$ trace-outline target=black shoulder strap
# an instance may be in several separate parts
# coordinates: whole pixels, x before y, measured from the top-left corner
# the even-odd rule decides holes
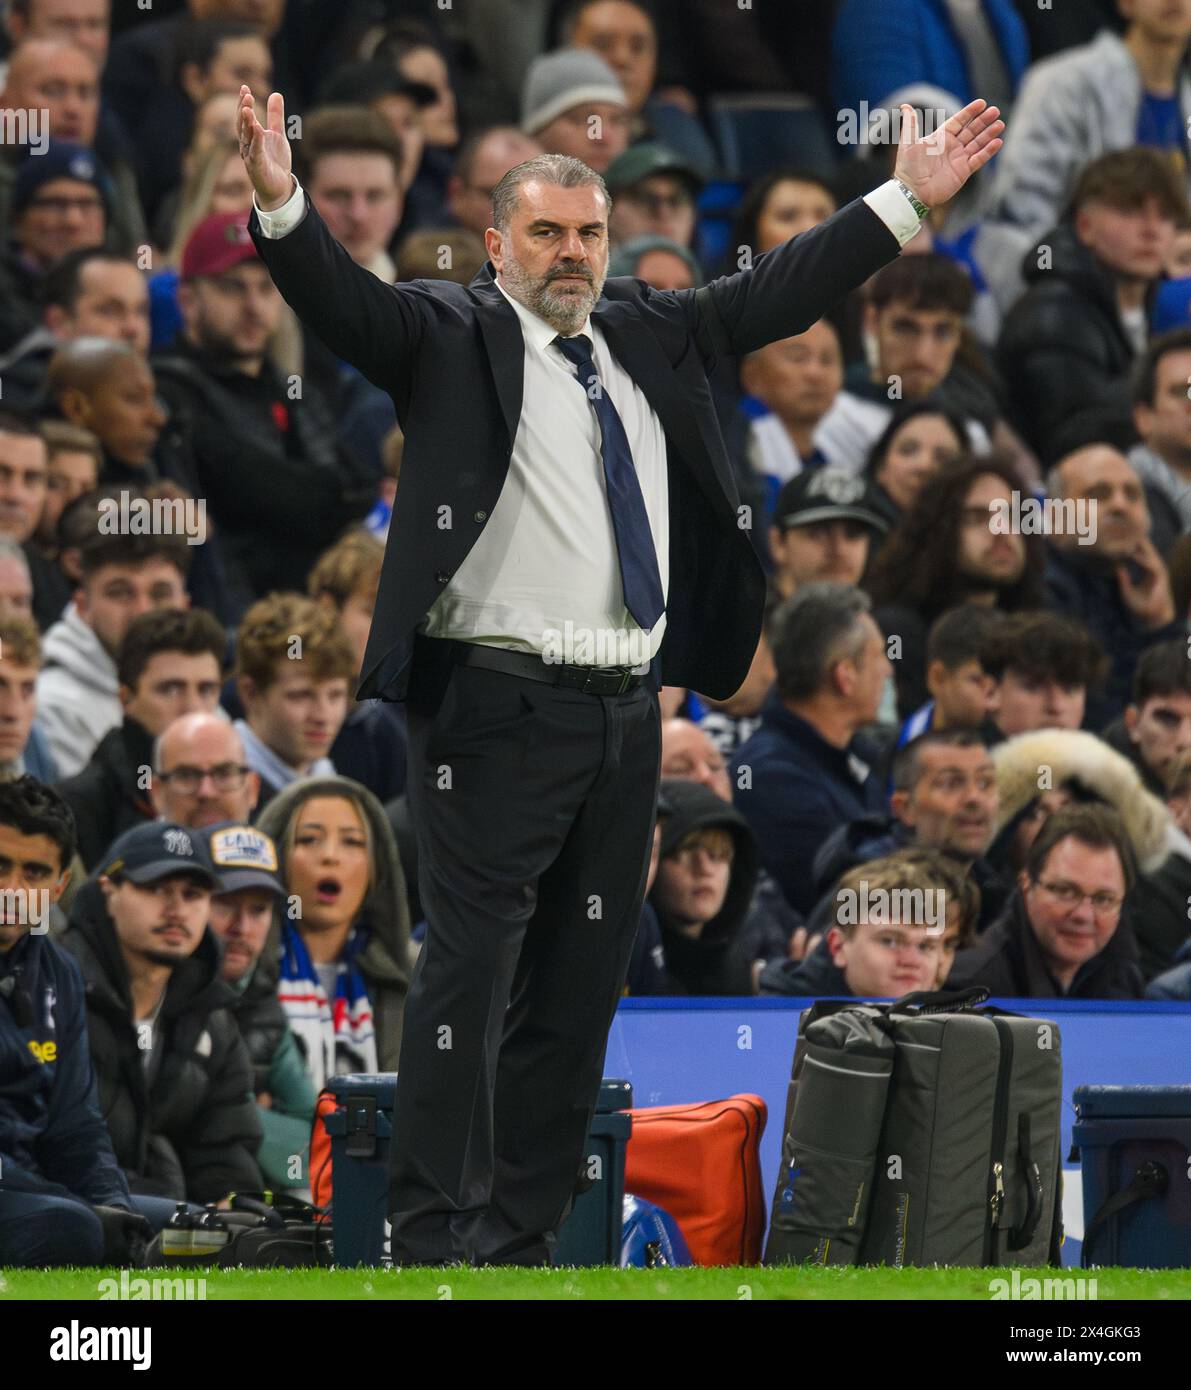
[[[1169,1174],[1165,1166],[1155,1161],[1149,1161],[1139,1166],[1129,1184],[1106,1200],[1092,1218],[1085,1230],[1081,1255],[1081,1264],[1086,1268],[1090,1264],[1093,1239],[1108,1221],[1133,1204],[1165,1193],[1169,1185]]]

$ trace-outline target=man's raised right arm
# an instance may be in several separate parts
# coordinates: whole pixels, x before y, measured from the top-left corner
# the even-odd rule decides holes
[[[352,364],[381,389],[393,390],[414,360],[424,323],[414,297],[389,285],[356,262],[333,237],[293,174],[291,151],[284,130],[284,103],[279,92],[269,96],[266,128],[256,118],[252,93],[242,86],[237,117],[239,148],[254,188],[254,216],[248,225],[258,250],[282,296],[300,318],[338,356]]]

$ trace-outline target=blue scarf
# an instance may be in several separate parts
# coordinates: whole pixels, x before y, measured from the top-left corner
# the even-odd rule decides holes
[[[317,1093],[331,1076],[352,1073],[375,1073],[379,1069],[372,1007],[365,981],[356,961],[370,938],[369,929],[364,925],[353,927],[337,965],[334,1000],[329,999],[300,932],[292,922],[285,922],[282,932],[282,957],[278,995],[290,1027],[304,1053],[306,1065]]]

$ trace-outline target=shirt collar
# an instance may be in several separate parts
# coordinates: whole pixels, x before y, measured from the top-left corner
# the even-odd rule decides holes
[[[520,321],[525,339],[535,350],[542,351],[549,347],[558,333],[554,327],[510,295],[494,276],[493,282],[496,287],[514,309]],[[589,316],[579,331],[595,344],[593,327]]]

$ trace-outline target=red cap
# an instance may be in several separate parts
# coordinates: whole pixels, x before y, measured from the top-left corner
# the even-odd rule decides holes
[[[245,261],[259,258],[247,228],[248,214],[243,212],[210,214],[197,224],[186,241],[181,260],[180,279],[185,281],[201,276],[217,276]]]

